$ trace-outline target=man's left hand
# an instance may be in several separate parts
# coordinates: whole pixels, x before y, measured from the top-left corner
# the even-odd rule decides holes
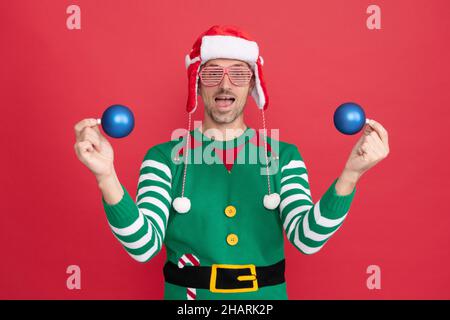
[[[387,130],[379,123],[371,118],[365,126],[363,134],[353,148],[343,171],[353,175],[359,177],[369,169],[374,166],[383,159],[386,158],[389,153],[388,134]]]
[[[335,186],[337,194],[342,195],[347,195],[351,193],[359,179],[366,171],[375,165],[389,154],[388,134],[385,128],[379,123],[374,120],[369,120],[365,126],[363,134],[353,148],[342,173],[338,179]]]

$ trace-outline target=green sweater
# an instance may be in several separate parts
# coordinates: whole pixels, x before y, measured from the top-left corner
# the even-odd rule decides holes
[[[184,164],[183,155],[186,136],[153,146],[146,154],[141,166],[135,202],[122,184],[124,195],[118,204],[110,205],[101,198],[107,218],[113,233],[132,258],[140,262],[148,262],[160,251],[164,242],[167,253],[167,259],[176,264],[182,255],[189,253],[194,254],[205,267],[214,264],[253,264],[257,266],[267,266],[284,259],[283,229],[291,243],[303,254],[313,254],[318,252],[343,223],[355,194],[356,188],[347,196],[338,195],[335,188],[336,178],[318,201],[314,203],[311,196],[305,163],[295,145],[268,138],[268,143],[271,191],[279,193],[281,200],[279,207],[273,210],[266,209],[263,205],[263,198],[268,190],[263,141],[255,129],[249,128],[241,135],[230,141],[215,141],[204,135],[197,129],[191,130],[191,141],[188,158],[185,194],[191,201],[191,210],[185,214],[177,213],[171,205],[173,199],[181,195]],[[263,287],[254,292],[234,293],[214,293],[206,289],[197,289],[197,299],[287,299],[286,283]],[[186,288],[165,282],[165,299],[186,299]],[[225,208],[234,207],[234,215],[226,214]],[[235,235],[235,243],[229,244],[229,234]],[[255,153],[261,158],[254,162]]]

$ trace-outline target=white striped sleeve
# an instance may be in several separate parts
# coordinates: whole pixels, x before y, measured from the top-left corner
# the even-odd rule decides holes
[[[304,162],[297,147],[292,145],[282,159],[281,170],[280,192],[281,202],[279,208],[280,217],[288,239],[298,250],[305,254],[312,254],[318,252],[330,238],[341,226],[347,215],[356,190],[356,187],[351,194],[343,196],[337,194],[335,189],[336,179],[320,199],[314,204],[311,194],[307,170]]]
[[[108,205],[102,197],[105,212],[106,212],[109,224],[114,235],[133,259],[140,262],[147,262],[161,250],[164,239],[167,226],[172,199],[171,187],[172,185],[172,176],[170,164],[157,148],[153,147],[147,153],[141,165],[136,195],[136,201],[133,200],[122,184],[124,195],[120,202],[114,205]]]

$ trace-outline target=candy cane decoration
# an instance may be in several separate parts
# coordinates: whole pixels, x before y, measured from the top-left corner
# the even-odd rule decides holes
[[[191,266],[197,266],[201,265],[199,260],[195,255],[191,254],[184,254],[179,258],[178,263],[178,267],[181,268],[185,267],[186,265]],[[190,300],[195,300],[196,298],[196,288],[187,288],[187,299]]]

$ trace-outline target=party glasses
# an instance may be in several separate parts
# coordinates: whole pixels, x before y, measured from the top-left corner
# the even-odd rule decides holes
[[[252,77],[253,73],[247,66],[233,65],[228,67],[224,67],[216,65],[212,66],[213,65],[203,68],[200,72],[200,78],[203,85],[208,86],[215,86],[219,84],[227,73],[230,80],[234,85],[239,86],[243,86],[247,85],[250,81]]]

